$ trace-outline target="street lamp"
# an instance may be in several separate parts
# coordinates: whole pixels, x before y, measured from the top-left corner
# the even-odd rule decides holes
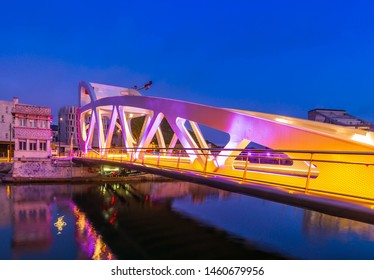
[[[61,118],[59,114],[58,127],[58,136],[59,144],[58,157],[60,157],[61,143],[61,121],[63,120],[62,116]]]
[[[120,141],[120,148],[124,147],[123,146],[123,136],[121,132],[121,130],[119,127],[117,130],[117,134],[119,135],[120,139],[119,143]]]
[[[9,140],[10,138],[9,143],[9,162],[11,162],[12,156],[12,125],[10,122],[9,127]]]

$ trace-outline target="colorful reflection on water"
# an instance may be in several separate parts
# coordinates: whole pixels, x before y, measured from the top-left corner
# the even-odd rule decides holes
[[[186,182],[164,181],[166,182],[143,182],[126,184],[78,185],[0,185],[0,259],[88,259],[101,260],[124,259],[320,259],[374,259],[374,225],[340,218],[308,210],[289,206]]]
[[[111,251],[102,239],[101,235],[97,233],[93,226],[86,217],[85,214],[80,211],[76,205],[72,206],[76,221],[76,225],[77,229],[76,234],[76,239],[78,243],[80,248],[84,253],[87,257],[88,255],[90,259],[99,260],[110,260],[115,259]]]
[[[110,250],[103,241],[101,236],[96,232],[92,225],[80,211],[73,201],[73,196],[84,193],[89,186],[49,185],[24,185],[11,186],[0,186],[0,259],[115,259]]]

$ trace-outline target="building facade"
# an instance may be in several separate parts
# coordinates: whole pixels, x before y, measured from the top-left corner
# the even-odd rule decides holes
[[[78,115],[79,106],[65,106],[60,108],[58,112],[58,135],[56,138],[61,150],[60,153],[64,154],[71,149],[71,144],[74,150],[78,148],[78,121],[79,113]],[[110,120],[108,116],[103,116],[103,128],[105,135],[108,129]],[[120,135],[116,129],[112,140],[118,146],[121,141]],[[95,134],[93,141],[92,147],[98,147],[98,140]],[[85,122],[87,126],[90,122],[92,116],[86,115]]]
[[[328,123],[337,125],[359,129],[374,131],[374,125],[370,123],[349,114],[345,110],[323,109],[313,109],[308,112],[308,119],[320,122]]]
[[[21,159],[43,159],[51,157],[51,145],[52,133],[50,127],[52,117],[50,108],[47,108],[29,105],[20,104],[16,104],[13,111],[14,121],[14,141],[15,145],[14,152],[14,160]]]
[[[4,101],[0,100],[0,158],[4,158],[9,156],[8,155],[9,151],[14,149],[10,149],[10,143],[13,148],[14,142],[14,123],[12,114],[15,104],[18,104],[18,98],[14,96],[13,101]]]
[[[77,139],[77,113],[78,107],[76,106],[65,106],[61,108],[60,108],[58,112],[58,123],[59,129],[58,133],[59,135],[59,139],[58,139],[61,143],[70,145],[71,143],[75,146],[78,144]]]

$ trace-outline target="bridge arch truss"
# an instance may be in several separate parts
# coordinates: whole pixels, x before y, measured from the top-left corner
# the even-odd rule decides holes
[[[358,196],[374,198],[373,156],[369,156],[374,152],[374,134],[370,132],[284,116],[241,110],[215,107],[183,101],[142,95],[134,89],[116,87],[81,81],[79,85],[80,105],[78,136],[81,150],[85,155],[95,150],[101,156],[107,156],[113,148],[112,141],[115,130],[120,131],[123,145],[121,156],[125,155],[130,162],[156,164],[162,160],[173,158],[169,166],[184,166],[188,169],[226,176],[248,177],[259,182],[267,182],[294,187],[302,185],[318,191],[322,188],[327,192],[342,194],[347,193]],[[276,154],[288,158],[287,164],[260,164],[249,161],[249,157],[252,152],[246,149],[251,141],[271,149],[269,151],[283,151]],[[223,147],[216,149],[210,148],[204,136],[201,126],[211,128],[228,134],[229,140]],[[364,186],[361,190],[352,190],[352,183],[347,183],[346,176],[360,177]],[[139,136],[135,137],[132,128],[132,122],[141,116],[144,120]],[[167,144],[161,124],[164,118],[173,132],[173,136]],[[155,136],[157,140],[157,158],[146,153],[153,148],[151,143]],[[179,143],[178,150],[183,149],[184,156],[175,157],[176,143]],[[332,164],[333,160],[347,163],[337,166]],[[363,164],[359,168],[355,168],[358,162]],[[193,131],[194,138],[190,132],[189,128]],[[246,156],[240,160],[241,154]]]

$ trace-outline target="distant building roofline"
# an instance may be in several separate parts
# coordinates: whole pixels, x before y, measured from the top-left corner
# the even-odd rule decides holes
[[[338,109],[332,109],[320,108],[317,108],[310,110],[307,112],[318,111],[335,111],[346,112],[346,110]]]

